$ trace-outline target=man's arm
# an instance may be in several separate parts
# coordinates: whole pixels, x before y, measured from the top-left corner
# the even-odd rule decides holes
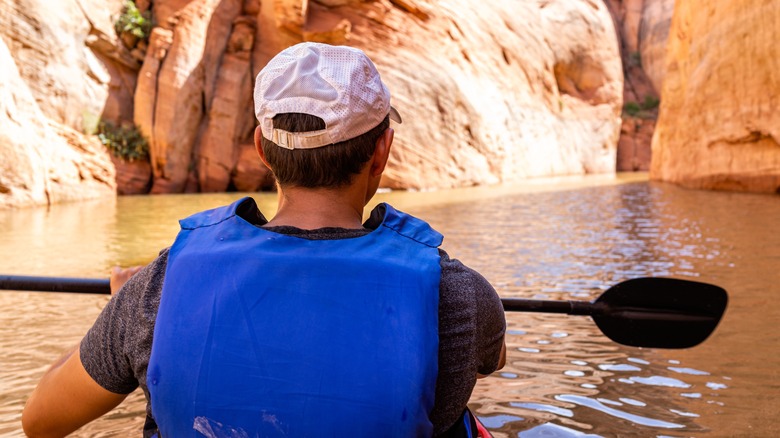
[[[22,415],[22,423],[24,431],[29,437],[62,437],[76,430],[82,426],[106,413],[118,405],[126,398],[128,394],[116,394],[105,389],[95,382],[87,372],[81,362],[78,345],[64,354],[44,375],[27,402]]]
[[[106,413],[118,405],[135,386],[129,384],[120,387],[126,389],[128,393],[116,393],[103,388],[108,382],[98,383],[86,369],[81,358],[82,343],[65,352],[50,368],[43,376],[28,400],[22,415],[23,429],[28,436],[35,437],[64,436]],[[93,348],[92,353],[99,352],[109,356],[95,358],[105,371],[124,383],[127,378],[133,379],[132,370],[116,366],[110,359],[116,352],[111,348],[121,348],[121,342],[109,342],[113,339],[128,339],[120,332],[125,325],[111,323],[98,326],[97,334],[93,333],[94,327],[87,336],[92,342],[86,343]],[[102,311],[97,321],[121,321],[126,306],[126,296],[113,298]],[[111,272],[111,290],[113,296],[136,273],[140,271],[141,267],[123,269],[116,267]],[[116,381],[111,381],[112,386],[106,387],[118,388]],[[107,363],[114,365],[108,368]]]
[[[498,365],[495,371],[497,371],[501,369],[505,366],[506,362],[506,344],[504,339],[502,337],[500,355]],[[483,374],[477,373],[477,379],[481,379],[489,376],[490,374],[485,375]]]

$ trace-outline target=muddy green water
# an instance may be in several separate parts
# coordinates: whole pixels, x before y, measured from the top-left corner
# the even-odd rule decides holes
[[[377,197],[425,219],[445,235],[444,249],[484,274],[503,296],[552,299],[592,299],[615,282],[641,276],[671,276],[715,283],[730,291],[730,307],[715,334],[703,344],[690,350],[639,349],[617,345],[604,338],[587,317],[508,313],[508,366],[477,384],[470,405],[496,437],[665,436],[780,437],[776,417],[780,409],[780,287],[780,196],[690,191],[632,176],[624,178],[583,178],[532,181],[523,185],[425,193],[387,193]],[[0,273],[69,276],[107,276],[109,266],[147,263],[176,236],[178,218],[236,200],[237,194],[130,197],[0,213]],[[79,341],[109,297],[0,291],[0,436],[22,436],[19,419],[25,399],[49,364],[63,349]],[[145,401],[138,391],[110,414],[78,431],[74,436],[140,436]],[[274,194],[254,194],[261,208],[270,215],[275,208]]]

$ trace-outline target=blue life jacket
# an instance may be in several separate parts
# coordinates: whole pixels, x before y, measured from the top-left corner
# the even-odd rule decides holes
[[[147,375],[153,416],[163,437],[332,437],[341,436],[399,437],[432,436],[433,428],[428,416],[433,407],[438,363],[438,313],[441,235],[424,222],[384,204],[376,208],[385,211],[381,225],[363,237],[332,240],[311,240],[276,233],[254,225],[235,213],[238,208],[259,214],[252,199],[246,198],[226,207],[203,212],[181,221],[181,230],[170,251]]]

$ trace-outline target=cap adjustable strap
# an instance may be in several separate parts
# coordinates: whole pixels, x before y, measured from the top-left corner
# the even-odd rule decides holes
[[[272,132],[272,136],[271,141],[279,146],[290,150],[295,149],[311,149],[333,144],[327,130],[323,130],[307,132],[291,132],[275,128]]]

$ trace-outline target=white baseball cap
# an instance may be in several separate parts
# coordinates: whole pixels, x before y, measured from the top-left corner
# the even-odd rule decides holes
[[[374,65],[362,50],[345,46],[333,46],[320,43],[306,42],[289,47],[278,54],[261,70],[256,79],[254,93],[255,114],[260,124],[263,137],[282,147],[289,149],[312,149],[337,143],[357,137],[376,127],[389,114],[392,120],[401,123],[401,117],[390,104],[390,94]],[[308,132],[290,132],[273,127],[273,117],[285,113],[303,113],[321,118],[325,123],[325,129]]]

